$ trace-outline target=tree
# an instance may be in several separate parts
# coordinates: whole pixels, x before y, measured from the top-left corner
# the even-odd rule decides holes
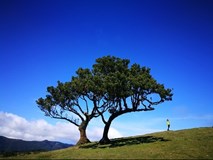
[[[86,129],[91,119],[100,115],[98,114],[103,112],[102,111],[98,113],[96,109],[103,110],[99,108],[105,108],[106,103],[102,102],[101,92],[99,88],[95,87],[95,83],[96,84],[100,83],[98,79],[92,75],[89,69],[85,69],[79,68],[77,71],[77,76],[73,76],[70,82],[63,83],[59,81],[56,87],[51,86],[47,87],[47,93],[46,98],[39,98],[36,102],[38,106],[45,114],[47,116],[57,119],[62,119],[67,121],[73,124],[78,127],[80,134],[80,138],[77,144],[82,144],[90,142],[86,134]],[[89,106],[89,101],[93,101],[93,107]]]
[[[126,113],[144,111],[150,111],[154,110],[153,106],[172,99],[173,94],[171,89],[165,89],[164,85],[159,83],[151,76],[149,68],[134,64],[130,68],[129,65],[130,61],[127,59],[123,59],[112,56],[105,56],[97,59],[91,70],[79,68],[76,72],[77,76],[73,76],[69,82],[63,83],[59,81],[56,87],[51,86],[46,88],[48,93],[45,98],[40,98],[36,101],[39,107],[46,115],[53,118],[65,120],[77,126],[80,132],[80,138],[77,144],[81,144],[89,142],[86,133],[86,129],[91,119],[100,116],[105,125],[102,139],[99,141],[102,143],[106,143],[110,142],[108,135],[109,129],[111,124],[114,119]],[[109,113],[105,112],[109,110]],[[106,119],[108,114],[108,119]]]
[[[106,114],[100,112],[98,107],[98,111],[105,125],[102,138],[99,143],[109,143],[110,141],[108,137],[108,132],[111,124],[114,119],[126,113],[144,111],[151,111],[155,110],[153,106],[165,102],[163,101],[168,101],[172,100],[173,93],[171,89],[165,89],[164,85],[159,83],[152,77],[150,73],[150,69],[146,67],[142,67],[138,64],[133,64],[130,68],[129,65],[130,61],[126,59],[122,59],[115,57],[108,56],[106,57],[100,58],[96,60],[97,64],[93,65],[93,71],[94,75],[100,76],[103,84],[104,84],[103,89],[104,91],[103,98],[107,103],[108,106],[103,109],[108,110],[110,114]],[[107,115],[109,115],[107,121],[106,119]]]

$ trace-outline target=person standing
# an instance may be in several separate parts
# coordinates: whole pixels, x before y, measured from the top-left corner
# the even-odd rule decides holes
[[[167,124],[167,131],[169,131],[170,127],[170,122],[168,118],[166,122]]]

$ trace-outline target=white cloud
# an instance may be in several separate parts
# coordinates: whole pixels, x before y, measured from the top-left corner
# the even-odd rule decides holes
[[[126,137],[131,136],[142,135],[150,133],[163,131],[163,129],[158,127],[160,125],[157,125],[154,127],[155,124],[158,124],[157,120],[152,120],[152,123],[150,120],[148,123],[144,122],[140,123],[141,122],[133,122],[131,121],[123,123],[119,121],[117,121],[112,125],[113,127],[116,126],[116,127],[122,134],[122,135]]]
[[[109,138],[117,138],[122,137],[122,134],[114,128],[112,127],[110,127],[109,134]]]
[[[0,112],[0,135],[12,138],[27,140],[40,140],[38,141],[45,140],[58,141],[75,144],[79,138],[79,133],[78,128],[70,123],[62,121],[56,122],[55,124],[51,124],[46,121],[42,119],[36,120],[32,120],[30,121],[24,118],[14,114],[10,113]],[[130,119],[126,121],[119,121],[119,119],[112,123],[109,132],[109,138],[114,138],[139,135],[156,132],[162,131],[166,130],[166,123],[165,121],[167,117],[157,117],[150,119],[141,119],[141,121],[131,121]],[[176,117],[172,117],[170,118],[173,130],[178,129],[198,127],[207,126],[212,126],[213,122],[213,115],[209,114],[209,115],[192,116]],[[87,133],[88,137],[91,141],[97,141],[101,139],[103,131],[104,126],[99,117],[96,119],[91,121],[87,129]]]
[[[24,118],[11,113],[8,113],[0,112],[0,135],[2,135],[7,137],[20,139],[27,140],[46,140],[44,139],[51,140],[55,140],[66,141],[72,143],[76,142],[78,140],[79,134],[77,129],[74,125],[67,123],[63,123],[59,122],[54,125],[48,123],[44,120],[40,119],[40,120],[29,121]]]
[[[89,127],[87,133],[89,134],[87,134],[89,139],[92,141],[97,141],[101,139],[103,132],[103,128],[97,127]],[[122,134],[114,128],[112,127],[110,127],[109,131],[108,136],[110,139],[113,138],[117,138],[122,137]]]
[[[77,127],[70,123],[64,122],[58,122],[54,124],[55,125],[49,123],[42,119],[38,120],[29,121],[24,118],[14,114],[10,113],[0,112],[0,135],[12,138],[27,140],[39,140],[39,141],[43,140],[60,141],[68,143],[74,143],[74,144],[78,141],[79,137],[79,132]],[[89,127],[87,131],[87,134],[90,140],[95,141],[100,140],[102,133],[103,128],[99,127]],[[110,127],[109,136],[110,138],[114,138],[123,136],[115,129]]]

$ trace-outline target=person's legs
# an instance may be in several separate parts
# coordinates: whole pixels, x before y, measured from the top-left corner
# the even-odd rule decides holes
[[[168,130],[167,128],[168,132],[170,128],[170,125],[168,125]]]

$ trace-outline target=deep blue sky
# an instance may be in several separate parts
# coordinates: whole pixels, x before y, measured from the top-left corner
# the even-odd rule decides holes
[[[212,91],[213,73],[213,1],[209,0],[100,0],[93,1],[76,0],[0,0],[0,71],[1,75],[0,82],[0,111],[14,114],[30,120],[44,119],[50,123],[52,123],[50,119],[43,116],[43,114],[36,106],[35,100],[45,95],[46,87],[52,85],[56,85],[57,80],[64,81],[68,81],[79,67],[86,67],[91,68],[97,58],[107,55],[111,55],[130,59],[131,63],[138,63],[150,67],[152,75],[161,83],[164,83],[166,87],[174,88],[174,97],[172,102],[167,102],[157,107],[156,111],[148,113],[142,113],[132,114],[136,118],[133,120],[131,115],[126,115],[118,119],[113,126],[124,135],[134,134],[139,132],[126,133],[127,131],[121,131],[115,124],[130,123],[135,121],[139,121],[139,127],[143,126],[144,120],[148,121],[158,118],[170,118],[173,123],[173,129],[177,129],[213,125]],[[149,125],[149,127],[159,130],[163,129],[164,125],[162,120],[160,126]]]

